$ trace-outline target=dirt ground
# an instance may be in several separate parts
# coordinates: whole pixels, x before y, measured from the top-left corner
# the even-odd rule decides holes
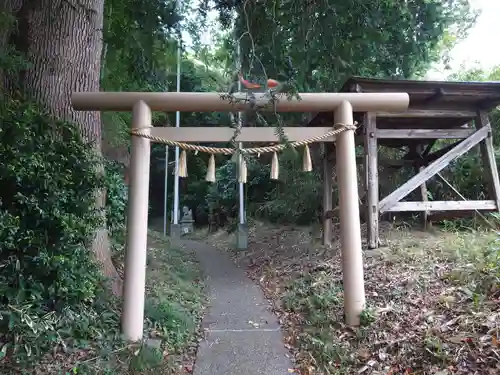
[[[242,252],[233,251],[234,237],[222,231],[208,236],[208,242],[232,253],[235,262],[247,269],[250,277],[260,284],[280,318],[286,335],[286,345],[296,359],[297,372],[305,375],[320,374],[438,374],[500,374],[500,253],[495,232],[448,232],[437,230],[426,232],[382,224],[381,239],[385,246],[373,251],[364,251],[364,269],[367,306],[362,315],[362,327],[348,327],[343,324],[343,297],[341,263],[341,255],[338,240],[328,249],[321,245],[321,233],[317,230],[292,226],[282,227],[261,223],[250,225],[249,250]],[[334,238],[338,238],[338,228],[334,228]]]

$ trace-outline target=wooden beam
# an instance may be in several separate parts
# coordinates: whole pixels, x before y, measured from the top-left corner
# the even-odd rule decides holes
[[[386,139],[404,139],[408,138],[421,139],[463,139],[469,137],[474,131],[474,129],[466,129],[460,128],[462,129],[377,129],[377,138]]]
[[[426,183],[424,182],[420,187],[420,192],[421,198],[424,203],[428,203],[428,192]],[[421,224],[423,229],[426,230],[429,222],[428,219],[429,211],[425,210],[421,212]],[[416,150],[421,157],[425,151],[422,145],[416,145]],[[425,167],[422,166],[415,166],[414,169],[417,174]]]
[[[415,211],[413,212],[424,211],[462,211],[485,210],[492,210],[496,208],[496,202],[493,200],[477,200],[473,201],[438,201],[416,202],[412,201],[406,202],[398,202],[387,210],[387,212],[408,212]]]
[[[460,110],[450,110],[428,109],[410,109],[402,113],[392,112],[376,112],[376,116],[380,118],[433,118],[437,119],[442,118],[468,118],[473,119],[476,115],[475,111]]]
[[[368,248],[373,249],[378,248],[379,222],[379,214],[378,210],[379,202],[378,160],[378,148],[376,134],[376,117],[374,113],[366,113],[364,120],[364,131],[365,167],[365,185],[367,200],[366,208],[367,216],[367,226],[368,230],[367,237]]]
[[[445,93],[443,89],[441,88],[436,88],[434,94],[424,100],[424,103],[427,104],[438,101],[440,99],[445,96]]]
[[[496,208],[500,213],[500,182],[493,145],[491,130],[488,135],[480,145],[480,149],[485,171],[487,174],[486,179],[490,197],[496,201]],[[486,127],[491,129],[487,112],[483,111],[479,111],[475,122],[476,128],[480,129]]]
[[[409,95],[405,93],[372,93],[368,94],[348,93],[299,93],[297,98],[290,99],[284,94],[275,95],[274,105],[270,105],[270,96],[266,93],[255,93],[251,104],[247,92],[241,92],[233,93],[233,99],[225,97],[228,93],[206,92],[76,92],[71,95],[71,101],[74,109],[78,111],[131,111],[135,103],[142,101],[153,111],[208,112],[228,112],[250,110],[256,105],[267,111],[274,112],[332,112],[345,101],[349,102],[355,111],[364,112],[368,111],[383,110],[392,112],[407,110],[409,103]]]
[[[379,205],[379,209],[381,213],[388,211],[393,206],[398,202],[423,183],[428,180],[447,166],[450,162],[464,154],[486,137],[491,129],[489,125],[488,125],[478,130],[468,138],[439,158],[430,164],[416,175],[394,191],[382,200]]]
[[[156,127],[149,130],[151,135],[157,137],[174,141],[190,143],[216,143],[214,142],[226,143],[230,141],[235,132],[235,128],[225,127],[189,127],[185,128],[167,127]],[[244,127],[236,140],[238,142],[279,142],[279,138],[276,134],[276,130],[272,127]],[[302,127],[285,127],[283,129],[289,141],[298,141],[324,135],[332,130],[332,127],[312,127],[308,128]],[[322,142],[334,142],[335,136],[320,140]]]

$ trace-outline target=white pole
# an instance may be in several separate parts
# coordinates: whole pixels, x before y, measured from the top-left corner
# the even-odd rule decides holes
[[[340,238],[342,253],[345,319],[348,325],[356,326],[360,325],[360,316],[365,306],[365,298],[362,251],[358,196],[358,189],[354,130],[348,129],[336,136],[337,179],[339,191],[340,225]],[[337,108],[334,115],[334,122],[349,125],[353,125],[353,112],[351,104],[344,100]]]
[[[240,224],[245,224],[245,220],[244,193],[244,183],[239,182],[239,214]],[[237,70],[241,72],[241,49],[239,40],[237,40]],[[238,111],[238,126],[241,128],[243,124],[243,113]],[[238,82],[238,92],[241,92],[242,85],[239,79]],[[238,166],[241,167],[241,160],[242,156],[240,154]],[[239,146],[240,150],[242,148],[242,144],[240,141]]]
[[[245,216],[244,197],[244,183],[240,182],[239,183],[239,212],[240,224],[245,224]],[[241,166],[241,160],[242,156],[240,154],[240,163],[237,165]],[[241,123],[241,113],[239,113],[239,120]],[[242,148],[242,144],[240,141],[239,147]]]
[[[174,225],[178,224],[179,218],[179,177],[178,173],[179,165],[179,157],[180,153],[179,151],[179,147],[176,147],[175,152],[175,169],[174,188],[173,223]],[[181,46],[182,38],[179,32],[178,38],[177,59],[177,80],[176,91],[180,93],[181,73]],[[180,113],[178,110],[176,113],[176,127],[180,127]],[[176,5],[177,11],[180,12],[181,0],[177,0]]]
[[[143,137],[133,136],[132,141],[130,165],[130,178],[128,208],[126,248],[123,299],[122,330],[126,339],[134,342],[142,339],[143,335],[144,308],[147,248],[148,212],[150,165],[150,140]],[[152,127],[151,111],[145,102],[140,101],[133,106],[132,128],[139,128]]]
[[[165,237],[167,234],[167,228],[168,206],[168,174],[169,152],[169,148],[168,144],[165,148],[165,165],[164,186],[164,214],[163,231]]]

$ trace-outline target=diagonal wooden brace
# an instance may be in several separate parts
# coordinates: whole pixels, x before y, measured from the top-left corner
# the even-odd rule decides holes
[[[488,124],[475,132],[462,142],[442,156],[430,164],[409,180],[379,202],[379,212],[382,213],[387,211],[414,190],[446,167],[455,159],[461,156],[487,137],[491,131],[490,125]]]

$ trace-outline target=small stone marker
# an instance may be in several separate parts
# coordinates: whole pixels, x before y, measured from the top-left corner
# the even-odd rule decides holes
[[[182,234],[186,234],[191,233],[195,230],[193,225],[194,221],[192,215],[192,210],[185,206],[183,208],[183,212],[182,217],[180,221]]]

